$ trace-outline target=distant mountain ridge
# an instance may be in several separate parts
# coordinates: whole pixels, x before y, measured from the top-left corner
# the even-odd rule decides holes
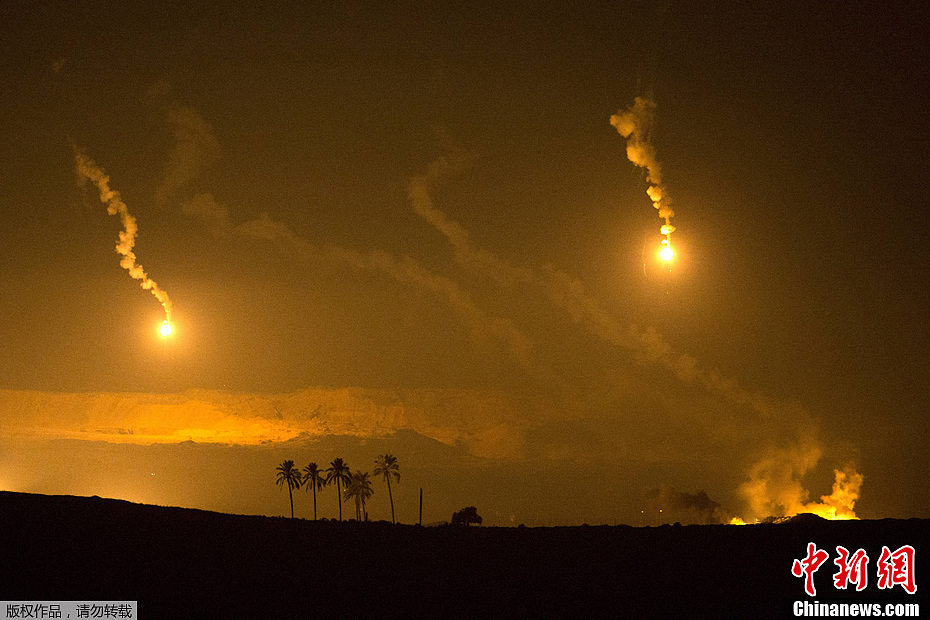
[[[523,450],[521,417],[513,400],[502,393],[465,390],[330,388],[316,387],[282,394],[240,393],[211,390],[193,390],[172,394],[102,392],[98,393],[67,393],[0,390],[0,435],[76,439],[122,443],[171,443],[185,441],[249,445],[325,435],[384,436],[405,428],[450,445],[465,445],[474,455],[503,458],[518,458]]]

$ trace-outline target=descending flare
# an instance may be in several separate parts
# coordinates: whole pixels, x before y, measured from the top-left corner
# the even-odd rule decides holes
[[[660,251],[660,256],[663,260],[667,261],[671,261],[674,257],[674,252],[668,243],[668,239],[662,239],[663,247]]]
[[[160,332],[163,337],[167,338],[172,332],[172,327],[168,320],[165,320],[160,327]]]
[[[132,278],[139,280],[142,288],[150,291],[163,306],[166,316],[165,324],[170,328],[172,304],[167,294],[146,274],[141,265],[137,264],[133,250],[138,231],[136,220],[129,212],[118,191],[109,188],[109,177],[88,157],[77,146],[72,144],[78,173],[81,177],[95,184],[99,192],[101,202],[107,204],[107,210],[110,215],[119,215],[124,228],[119,234],[119,242],[116,246],[116,252],[123,256],[119,264],[127,270]]]
[[[671,200],[662,184],[661,166],[657,160],[655,150],[649,140],[649,135],[653,124],[656,105],[651,99],[636,97],[633,105],[611,116],[610,122],[627,141],[627,155],[629,160],[637,166],[645,169],[647,173],[646,179],[650,184],[646,191],[658,212],[660,217],[665,221],[660,230],[665,237],[660,255],[667,262],[675,256],[670,244],[670,235],[676,228],[670,223],[675,212],[670,208]]]

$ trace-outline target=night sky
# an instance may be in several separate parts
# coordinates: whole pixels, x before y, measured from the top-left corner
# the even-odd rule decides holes
[[[855,512],[861,517],[930,517],[926,449],[930,392],[926,230],[928,9],[922,4],[879,7],[650,2],[522,3],[222,3],[221,8],[180,3],[4,2],[0,8],[0,189],[0,489],[83,494],[239,512],[285,514],[288,500],[273,486],[274,467],[285,458],[326,465],[338,455],[365,472],[384,451],[399,457],[398,519],[413,521],[418,486],[432,499],[423,521],[448,519],[451,511],[474,503],[489,524],[656,523],[669,511],[678,520],[705,520],[715,501],[721,515],[749,518],[792,512],[786,498],[812,502],[831,493],[835,470],[864,476]],[[674,262],[659,261],[662,223],[647,194],[647,173],[627,159],[626,142],[609,120],[639,97],[656,103],[650,139],[674,210]],[[136,260],[173,302],[174,335],[158,336],[164,310],[122,267],[114,249],[122,226],[75,166],[75,147],[105,173],[138,224]],[[373,518],[389,518],[381,482],[369,506]],[[322,504],[335,516],[334,491],[326,489]],[[302,494],[297,515],[310,516]]]

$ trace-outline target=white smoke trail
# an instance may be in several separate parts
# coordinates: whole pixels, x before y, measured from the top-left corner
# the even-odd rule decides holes
[[[119,233],[119,241],[115,249],[122,257],[119,265],[127,270],[132,278],[139,280],[142,288],[150,291],[163,306],[167,321],[171,323],[172,303],[167,294],[145,272],[141,265],[137,264],[133,250],[138,231],[136,220],[129,212],[118,191],[109,188],[109,178],[77,145],[72,145],[75,157],[77,171],[81,178],[91,181],[98,189],[101,201],[107,205],[107,210],[110,215],[119,215],[124,230]]]
[[[318,245],[300,237],[285,223],[271,218],[267,213],[261,213],[258,218],[236,224],[225,206],[217,202],[211,194],[202,192],[181,203],[182,213],[205,222],[213,234],[230,235],[269,242],[312,261],[324,260],[362,270],[381,273],[402,284],[430,292],[445,301],[467,326],[472,340],[479,343],[491,340],[501,343],[512,360],[527,371],[533,367],[531,340],[508,319],[488,315],[455,281],[430,271],[410,257],[399,257],[379,250],[365,252],[329,245]],[[167,204],[168,198],[197,178],[216,160],[222,148],[210,125],[193,107],[177,107],[170,110],[167,119],[174,141],[166,168],[166,175],[156,194],[158,204]],[[447,159],[435,163],[429,177],[440,175],[448,166]],[[428,201],[427,178],[419,193]],[[411,187],[411,195],[418,192]]]
[[[432,186],[447,173],[452,164],[445,158],[439,158],[428,167],[426,174],[412,178],[408,186],[408,196],[414,211],[446,237],[452,247],[457,263],[466,269],[489,278],[501,286],[508,287],[518,284],[535,286],[543,292],[551,304],[569,315],[572,321],[606,342],[633,351],[638,362],[661,365],[672,371],[678,378],[687,383],[698,383],[740,405],[747,405],[767,416],[773,408],[764,398],[740,387],[734,380],[722,378],[717,372],[700,368],[696,359],[687,354],[675,352],[672,346],[652,326],[644,329],[634,324],[622,325],[586,289],[582,282],[563,271],[548,265],[541,268],[516,265],[483,248],[475,247],[467,230],[457,221],[450,218],[434,205],[430,192]]]
[[[535,277],[531,270],[513,265],[499,258],[489,251],[477,248],[472,245],[468,231],[458,222],[450,219],[441,211],[434,206],[430,193],[433,185],[457,164],[444,156],[429,165],[426,174],[412,178],[408,185],[407,192],[415,213],[427,221],[447,238],[453,249],[456,261],[474,271],[487,274],[501,286],[508,286],[518,282],[530,282]]]
[[[610,122],[627,141],[627,156],[631,162],[647,171],[646,181],[650,183],[647,193],[665,224],[661,228],[661,234],[665,236],[665,245],[669,245],[670,235],[676,228],[670,223],[674,213],[670,206],[671,200],[662,184],[661,166],[657,159],[656,152],[650,141],[650,135],[655,113],[656,105],[652,99],[636,97],[633,105],[611,116]]]
[[[722,376],[717,370],[704,368],[692,355],[679,352],[653,327],[642,328],[634,324],[624,325],[602,306],[581,281],[565,272],[548,265],[541,268],[517,266],[487,250],[475,247],[467,230],[436,207],[429,194],[430,187],[447,169],[447,165],[440,160],[429,167],[427,174],[411,179],[408,192],[414,211],[448,238],[458,265],[490,278],[501,286],[530,285],[541,289],[551,304],[567,314],[573,322],[605,342],[631,351],[638,363],[658,365],[670,370],[681,382],[698,385],[736,405],[752,410],[760,422],[777,420],[796,429],[797,436],[789,448],[768,450],[751,468],[748,481],[738,489],[755,516],[790,515],[807,510],[831,518],[856,518],[853,509],[863,478],[851,465],[837,472],[833,492],[818,503],[805,503],[809,494],[802,484],[803,476],[817,465],[823,452],[817,433],[817,425],[806,410],[796,404],[779,402],[741,386],[736,380]],[[632,161],[646,165],[650,181],[660,188],[661,172],[644,134],[633,140]],[[649,103],[638,99],[639,129],[649,128],[641,122]],[[660,209],[660,215],[672,217],[671,210]],[[667,236],[672,230],[662,230]],[[662,195],[654,191],[651,196]]]
[[[408,256],[398,257],[384,251],[376,250],[364,252],[332,245],[318,246],[296,235],[285,223],[271,219],[265,212],[258,217],[227,230],[244,237],[271,242],[311,260],[324,259],[361,270],[381,273],[402,284],[431,292],[446,301],[468,327],[472,340],[482,342],[490,338],[503,344],[510,358],[522,367],[529,370],[533,367],[532,356],[533,342],[508,319],[490,316],[476,304],[469,294],[460,287],[456,281],[430,271]],[[194,216],[208,217],[214,222],[223,222],[222,226],[231,226],[224,207],[218,209],[214,206],[208,211],[190,212]],[[201,198],[200,204],[206,204],[211,201]]]

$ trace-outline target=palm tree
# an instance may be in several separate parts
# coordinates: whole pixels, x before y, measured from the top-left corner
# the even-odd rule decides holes
[[[366,501],[375,491],[372,489],[368,471],[364,473],[357,471],[351,477],[349,481],[344,495],[346,502],[350,497],[355,499],[357,515],[357,520],[363,520],[367,521],[367,512],[365,506]]]
[[[317,490],[321,490],[326,484],[326,480],[321,471],[315,462],[312,462],[304,468],[302,483],[305,489],[312,488],[314,500],[314,520],[317,520],[317,500],[316,496]]]
[[[294,517],[294,511],[293,504],[292,489],[298,489],[301,484],[301,478],[299,470],[295,468],[293,460],[285,460],[282,464],[277,467],[278,474],[277,475],[276,485],[284,485],[286,482],[289,492],[292,520]]]
[[[361,521],[360,487],[356,484],[354,474],[347,484],[344,493],[344,501],[348,501],[351,497],[355,500],[356,515],[356,520]]]
[[[342,497],[341,484],[350,482],[350,470],[346,463],[341,458],[337,458],[331,462],[331,466],[327,470],[326,483],[328,484],[335,480],[337,485],[337,500],[339,503],[339,520],[342,521]]]
[[[374,471],[374,476],[382,476],[386,482],[388,487],[392,518],[392,523],[395,523],[395,518],[393,501],[391,487],[391,480],[392,476],[398,483],[400,478],[399,469],[397,462],[397,458],[392,455],[386,454],[378,457],[376,461],[376,467]]]

